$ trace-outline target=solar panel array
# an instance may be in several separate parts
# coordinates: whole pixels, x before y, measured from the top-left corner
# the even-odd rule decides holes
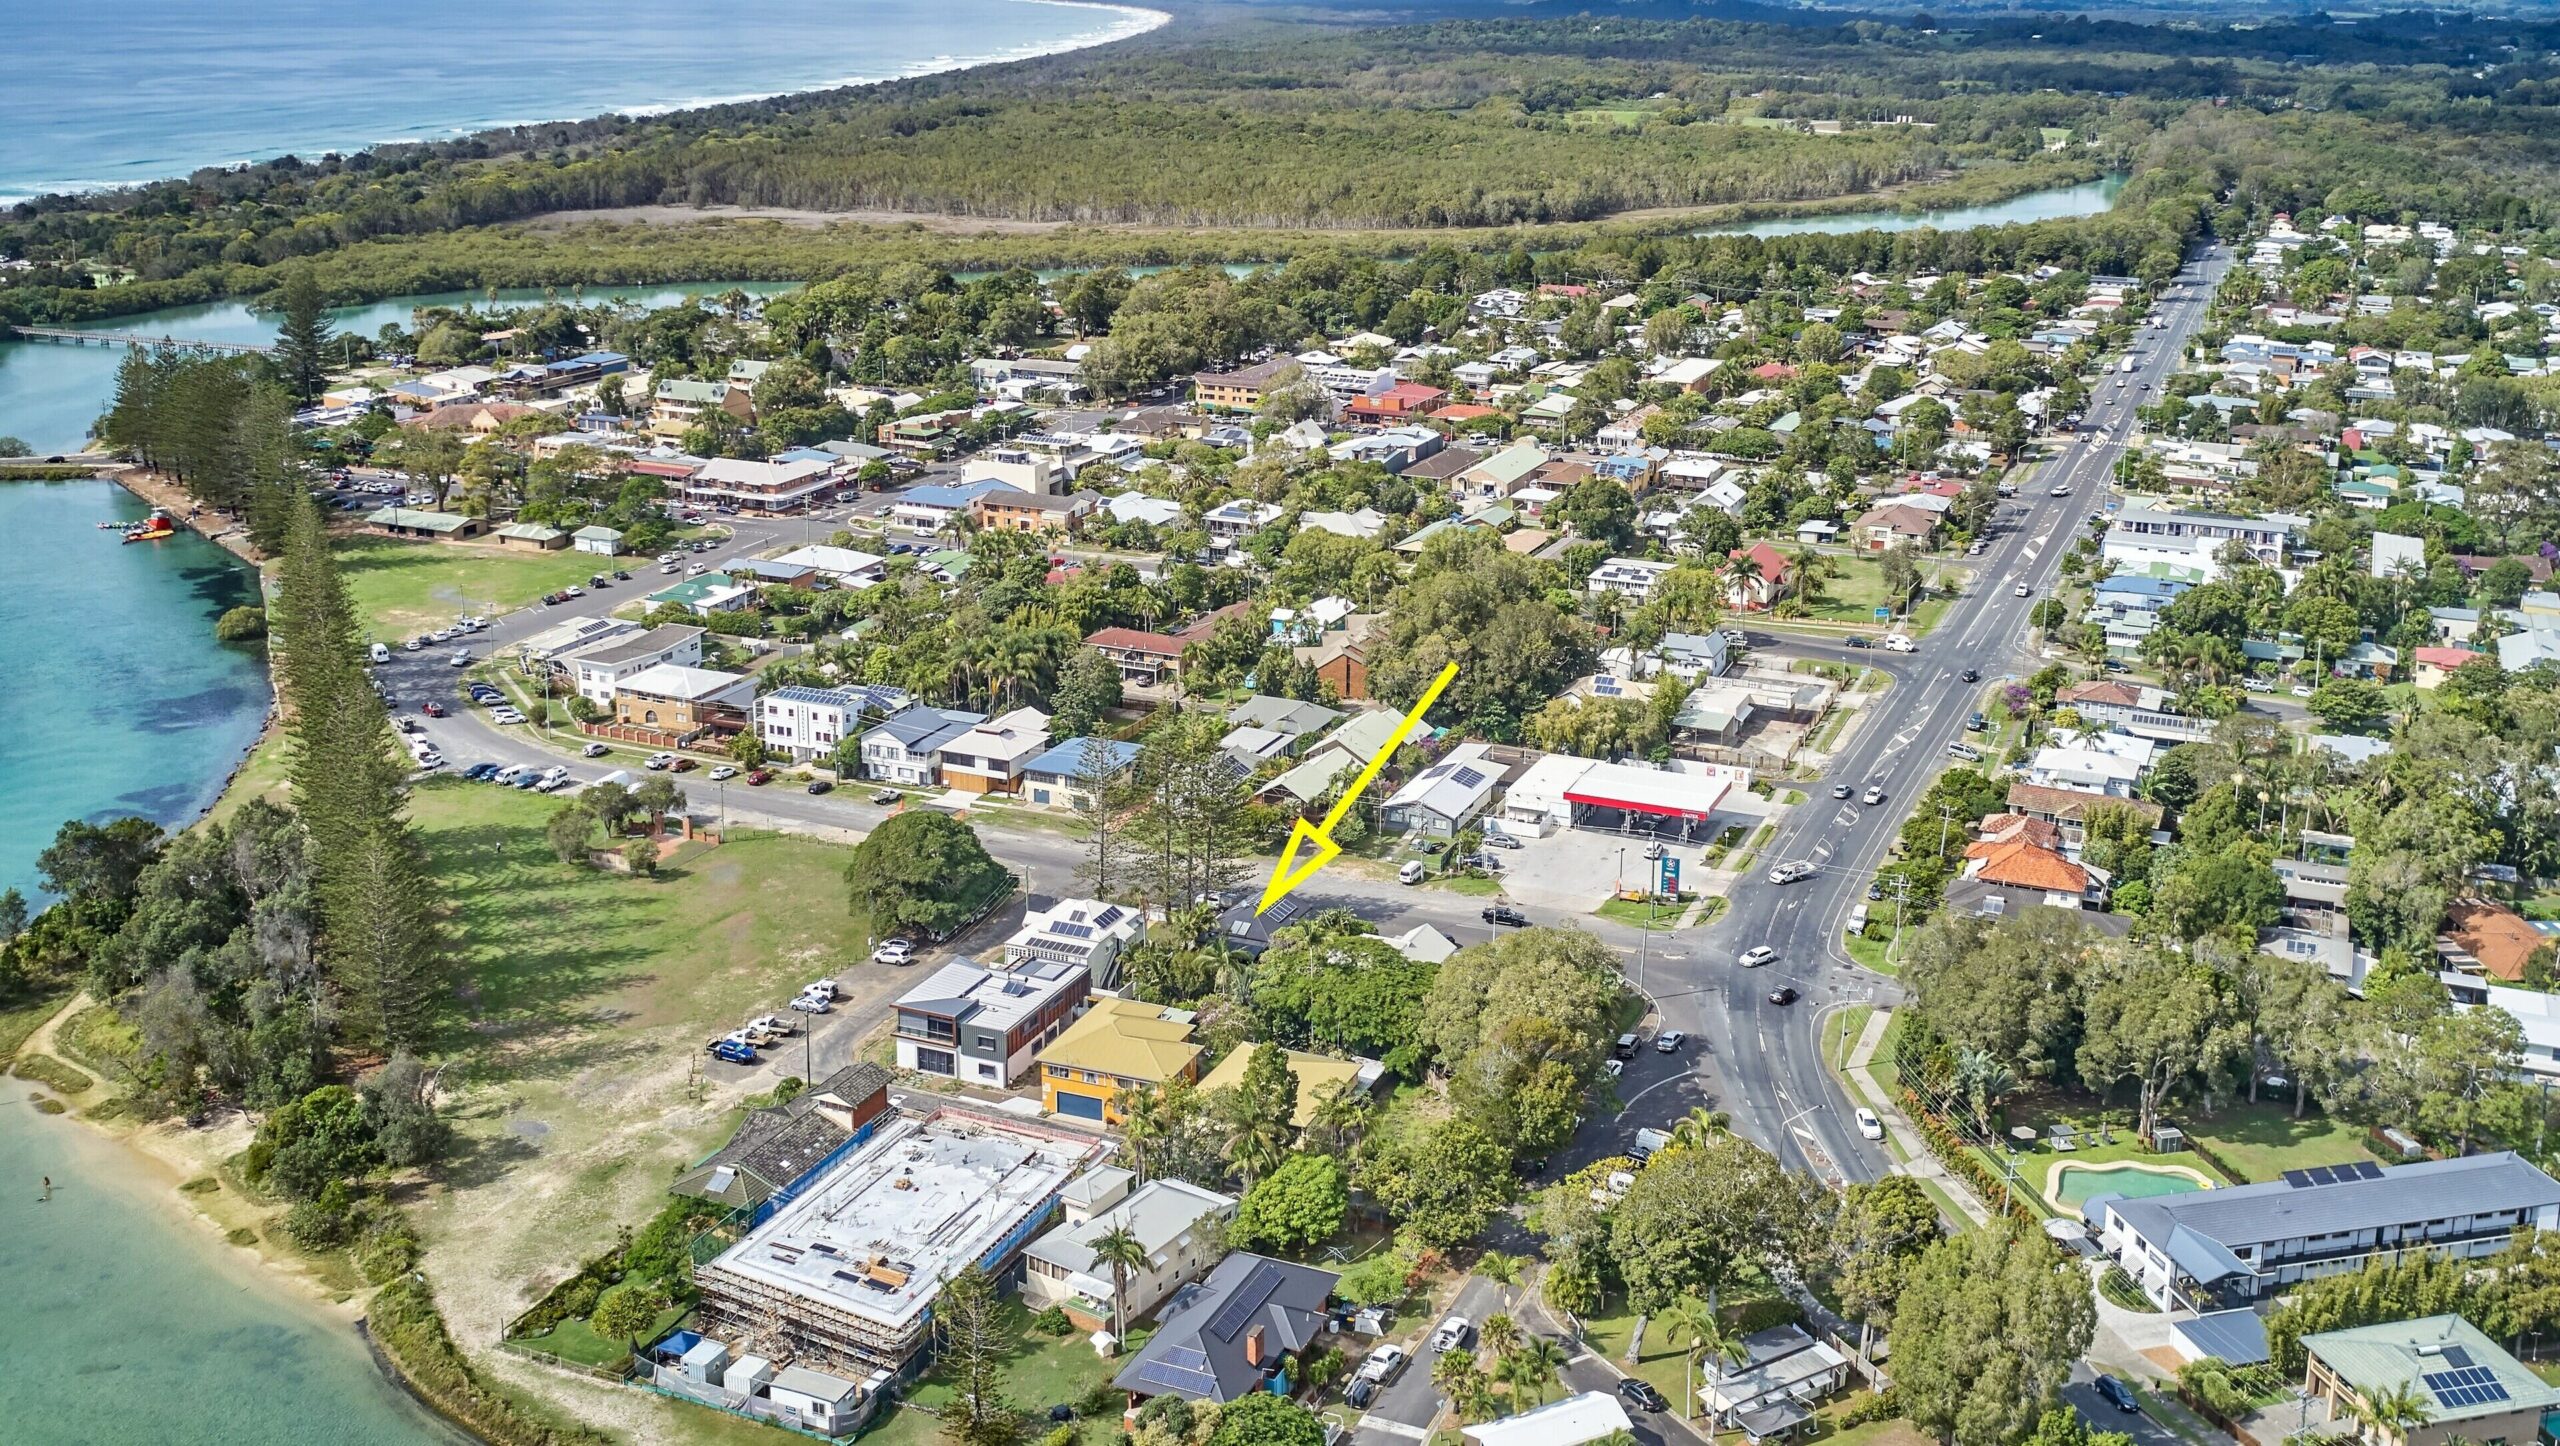
[[[1459,767],[1452,775],[1453,780],[1461,786],[1471,789],[1478,787],[1486,781],[1486,775],[1475,769],[1468,767]]]
[[[1196,1347],[1181,1346],[1168,1349],[1160,1358],[1140,1363],[1136,1371],[1137,1378],[1149,1384],[1165,1389],[1182,1391],[1201,1396],[1218,1395],[1216,1378],[1208,1370],[1208,1357]]]
[[[2420,1379],[2442,1405],[2451,1408],[2463,1408],[2511,1400],[2507,1389],[2491,1368],[2476,1366],[2468,1366],[2456,1370],[2424,1374]]]
[[[1231,1298],[1209,1325],[1209,1334],[1221,1340],[1231,1340],[1266,1303],[1282,1281],[1284,1273],[1279,1265],[1266,1259],[1257,1262]]]
[[[2382,1168],[2374,1162],[2365,1161],[2346,1164],[2318,1166],[2284,1171],[2283,1178],[2293,1189],[2383,1178]]]

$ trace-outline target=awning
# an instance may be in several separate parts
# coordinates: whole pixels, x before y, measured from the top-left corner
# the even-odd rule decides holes
[[[1569,803],[1589,807],[1603,807],[1667,818],[1704,819],[1724,800],[1734,784],[1729,776],[1675,772],[1602,762],[1591,767],[1562,795]]]

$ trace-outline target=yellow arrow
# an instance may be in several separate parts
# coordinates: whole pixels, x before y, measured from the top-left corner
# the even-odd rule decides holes
[[[1446,665],[1380,749],[1343,792],[1320,823],[1311,823],[1302,817],[1297,820],[1257,908],[1257,915],[1269,909],[1339,855],[1340,849],[1330,835],[1334,828],[1456,676],[1459,667],[1454,661]],[[1297,862],[1302,848],[1312,844],[1311,856],[1303,863]]]

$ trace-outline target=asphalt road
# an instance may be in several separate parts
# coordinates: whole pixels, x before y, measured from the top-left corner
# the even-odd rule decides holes
[[[2171,373],[2231,255],[2216,248],[2165,306],[2168,328],[2144,331],[2126,387],[2111,372],[2094,387],[2083,431],[2060,456],[2022,474],[2015,521],[1976,559],[1973,587],[1912,655],[1848,649],[1830,641],[1755,631],[1753,643],[1874,666],[1895,680],[1876,716],[1860,721],[1834,774],[1788,815],[1724,917],[1705,929],[1653,935],[1586,915],[1531,920],[1583,926],[1623,955],[1629,975],[1656,1003],[1660,1028],[1683,1030],[1691,1041],[1678,1055],[1642,1050],[1616,1086],[1618,1109],[1593,1113],[1558,1167],[1620,1151],[1640,1125],[1666,1125],[1699,1104],[1729,1112],[1738,1131],[1837,1184],[1882,1175],[1889,1157],[1857,1135],[1849,1108],[1820,1057],[1820,1018],[1835,1007],[1896,998],[1894,982],[1857,967],[1838,947],[1842,920],[1864,892],[1909,806],[1925,789],[1976,700],[2000,679],[2033,670],[2024,646],[2028,609],[2050,589],[2060,558],[2104,499],[2112,469],[2133,429],[2133,408]],[[454,770],[476,761],[566,763],[581,783],[629,762],[565,758],[579,740],[564,734],[548,746],[524,727],[501,729],[457,695],[458,671],[444,665],[453,645],[395,657],[381,672],[409,718],[431,696],[451,707],[450,718],[420,721]],[[737,824],[852,838],[887,816],[851,787],[819,798],[782,786],[713,785],[698,772],[679,777],[693,805]],[[1335,867],[1299,891],[1318,907],[1346,907],[1391,933],[1428,921],[1464,944],[1488,937],[1480,899],[1434,888],[1410,888]],[[980,833],[990,851],[1043,893],[1068,888],[1083,854],[1080,842],[1060,832],[983,819]],[[601,614],[660,582],[653,563],[635,558],[634,581],[555,607],[534,607],[505,616],[467,642],[483,658],[573,616]],[[886,498],[871,497],[803,521],[730,520],[733,539],[696,560],[714,564],[780,544],[822,539],[851,514],[883,511]],[[1766,868],[1786,859],[1815,863],[1816,877],[1784,888],[1766,883]],[[1879,807],[1831,800],[1831,781],[1886,789]],[[1741,950],[1763,943],[1778,951],[1775,963],[1746,972],[1734,963]],[[817,1032],[821,1074],[829,1045],[851,1047],[843,1017]],[[1800,991],[1793,1005],[1772,1005],[1765,996],[1782,984]],[[786,1045],[780,1054],[796,1067],[801,1050]],[[1980,683],[1961,682],[1964,667],[1979,669]]]

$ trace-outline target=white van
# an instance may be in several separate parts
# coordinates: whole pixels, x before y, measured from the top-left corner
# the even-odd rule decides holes
[[[1400,866],[1398,873],[1399,882],[1406,885],[1416,885],[1424,881],[1428,872],[1426,865],[1421,860],[1409,860]]]
[[[390,651],[387,646],[378,641],[370,645],[369,654],[371,661],[375,664],[385,664],[389,662],[391,657]]]
[[[1854,905],[1844,925],[1844,933],[1851,935],[1863,934],[1869,919],[1868,907],[1864,902]]]

